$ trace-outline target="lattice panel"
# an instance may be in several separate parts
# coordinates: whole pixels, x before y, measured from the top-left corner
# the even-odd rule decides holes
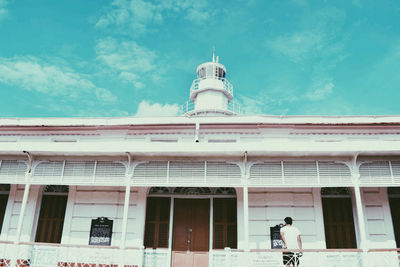
[[[10,160],[1,160],[0,165],[0,181],[3,181],[8,182],[10,179],[23,182],[25,178],[25,175],[28,170],[28,166],[24,161]]]
[[[126,168],[123,164],[118,162],[114,162],[98,161],[96,167],[95,178],[96,176],[96,183],[115,183],[116,181],[123,182],[124,178],[125,178]]]
[[[398,185],[400,185],[400,161],[391,161],[390,160],[392,169],[393,177],[393,182]]]
[[[169,173],[169,179],[171,183],[186,184],[201,183],[205,183],[205,162],[170,162]]]
[[[227,183],[230,185],[240,185],[241,181],[241,171],[238,165],[229,163],[219,162],[207,162],[206,167],[206,171],[207,183],[218,184],[223,184]]]
[[[361,165],[359,170],[360,174],[360,183],[365,185],[366,184],[386,184],[391,183],[393,182],[390,165],[389,161],[371,161],[373,162],[368,162],[364,163]]]
[[[313,161],[305,162],[286,162],[272,162],[258,163],[251,166],[249,184],[256,186],[266,186],[289,185],[327,185],[348,184],[352,184],[351,174],[349,169],[345,164],[332,162],[317,162]]]
[[[50,184],[56,184],[61,182],[62,175],[64,162],[62,161],[51,161],[49,162],[42,162],[38,164],[34,170],[33,175],[33,181],[36,182]]]
[[[309,184],[316,184],[318,183],[317,179],[318,175],[317,173],[316,162],[284,162],[283,168],[284,170],[284,176],[285,184],[291,184],[295,185],[302,184],[300,185]]]
[[[350,185],[352,184],[352,180],[351,173],[349,167],[342,163],[328,162],[324,162],[318,161],[318,166],[320,183],[323,185],[335,185],[339,184],[346,185]]]
[[[73,184],[110,184],[123,183],[126,171],[124,164],[118,162],[104,161],[52,161],[48,162],[40,162],[33,172],[33,183],[56,184],[66,184],[64,183]]]
[[[133,177],[134,182],[143,183],[149,183],[166,182],[167,180],[167,168],[168,163],[166,162],[150,162],[146,163],[143,163],[136,166]]]
[[[267,163],[258,163],[253,165],[250,169],[250,177],[249,181],[250,185],[278,185],[283,184],[281,162],[271,162]]]

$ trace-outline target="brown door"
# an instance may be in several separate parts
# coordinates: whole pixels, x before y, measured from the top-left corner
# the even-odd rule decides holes
[[[175,199],[174,204],[173,240],[173,251],[208,251],[209,247],[210,201],[209,199]]]
[[[356,248],[356,243],[354,223],[353,216],[351,198],[322,198],[323,211],[325,232],[326,244],[327,248]]]
[[[400,198],[389,198],[390,202],[390,206],[393,224],[395,236],[397,247],[398,249],[400,246]]]
[[[9,195],[7,194],[0,194],[0,234],[1,232],[2,226],[5,213],[8,200]]]
[[[56,243],[60,243],[61,239],[63,226],[66,207],[67,201],[67,195],[43,195],[42,200],[35,241],[37,242]]]

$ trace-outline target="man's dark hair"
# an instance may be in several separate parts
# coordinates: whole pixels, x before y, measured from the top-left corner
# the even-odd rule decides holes
[[[286,217],[284,220],[286,224],[288,224],[292,225],[292,221],[293,221],[291,217]]]

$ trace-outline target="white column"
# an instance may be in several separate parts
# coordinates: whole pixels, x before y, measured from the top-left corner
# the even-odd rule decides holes
[[[126,237],[127,229],[128,215],[130,199],[130,192],[131,190],[130,181],[127,181],[125,191],[124,209],[123,212],[122,228],[121,241],[121,246],[120,246],[123,250],[126,246]]]
[[[245,177],[245,184],[243,190],[243,209],[244,229],[245,247],[245,251],[248,251],[249,249],[249,212],[248,193],[248,178],[246,174]]]
[[[138,196],[136,206],[137,213],[136,222],[137,228],[136,226],[137,231],[137,235],[136,246],[143,246],[144,242],[145,221],[146,217],[146,213],[147,193],[147,187],[139,187],[137,188],[138,192]]]
[[[357,219],[359,231],[360,239],[360,248],[364,250],[368,249],[367,248],[366,228],[365,227],[364,212],[361,195],[361,190],[357,180],[355,187],[354,185],[354,188],[356,204]]]
[[[18,221],[16,235],[14,243],[19,243],[23,225],[25,212],[30,189],[30,183],[31,173],[27,173],[26,176],[26,183],[24,191],[23,199],[22,200],[21,209]]]
[[[62,235],[61,244],[69,244],[70,242],[71,228],[73,216],[73,212],[75,203],[75,199],[77,188],[77,186],[69,186],[69,189],[67,202],[65,216],[63,227],[63,231]]]

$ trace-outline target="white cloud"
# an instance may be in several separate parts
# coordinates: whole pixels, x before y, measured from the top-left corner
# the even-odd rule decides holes
[[[176,104],[172,104],[174,105],[167,104],[163,105],[159,103],[150,104],[150,103],[144,100],[139,103],[139,105],[137,111],[136,116],[174,116],[178,115],[180,110],[178,105]]]
[[[209,18],[210,14],[207,10],[207,2],[204,0],[164,0],[156,1],[134,0],[114,0],[106,10],[105,14],[100,17],[96,24],[96,28],[106,28],[110,26],[115,26],[120,29],[129,31],[131,34],[133,29],[135,34],[140,34],[147,31],[148,26],[155,25],[159,25],[163,23],[165,17],[171,15],[175,16],[180,15],[193,22],[200,23],[204,22]]]
[[[119,42],[115,39],[111,37],[99,40],[98,39],[95,49],[98,58],[110,67],[117,70],[122,71],[147,72],[152,70],[156,67],[154,62],[157,56],[154,52],[150,50],[145,47],[139,45],[133,41],[123,41]]]
[[[4,18],[8,13],[7,6],[7,1],[5,0],[0,0],[0,19]]]
[[[116,97],[106,89],[96,87],[85,75],[77,73],[77,72],[67,66],[52,64],[38,58],[30,56],[25,57],[0,58],[0,82],[3,83],[19,87],[25,90],[34,91],[53,96],[63,96],[73,98],[77,98],[85,94],[90,94],[94,93],[99,100],[106,100],[109,102],[116,102]]]
[[[143,79],[144,75],[151,72],[152,74],[156,73],[160,70],[155,62],[157,58],[156,53],[140,45],[133,41],[118,41],[111,37],[99,40],[98,39],[95,49],[97,55],[97,59],[99,60],[114,72],[118,73],[119,78],[125,81],[131,82],[137,89],[143,88],[144,84]],[[146,75],[145,78],[149,78]]]
[[[293,62],[299,62],[307,59],[310,54],[320,51],[323,47],[323,39],[324,37],[322,33],[310,31],[303,31],[277,37],[276,39],[267,42],[268,46],[273,50],[284,55],[289,57]]]
[[[320,84],[314,84],[312,90],[306,94],[306,98],[313,101],[320,100],[324,99],[332,93],[334,86],[333,82],[328,82],[324,84],[318,83]]]

